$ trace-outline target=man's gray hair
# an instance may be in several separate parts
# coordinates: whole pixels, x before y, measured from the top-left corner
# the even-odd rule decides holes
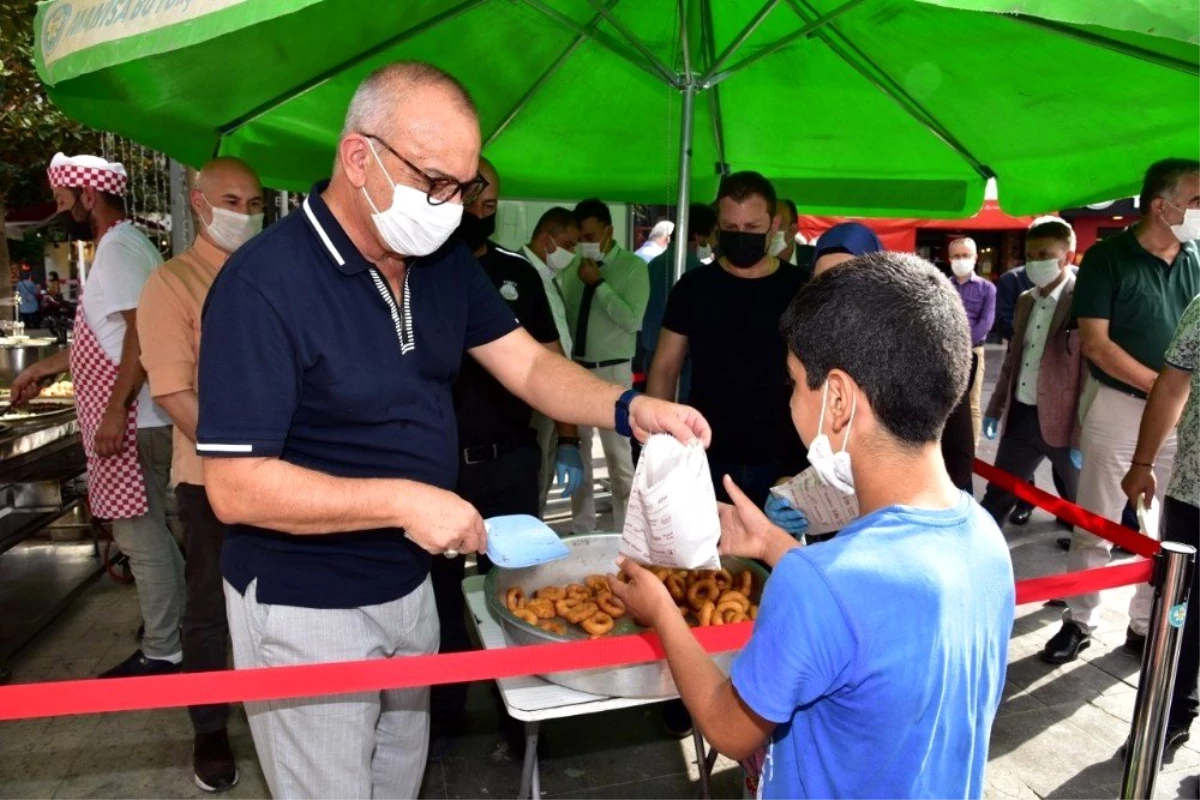
[[[958,237],[949,242],[948,247],[952,246],[960,242],[969,248],[972,253],[977,255],[978,251],[977,244],[972,238],[963,236],[965,237]]]
[[[1058,236],[1065,236],[1068,243],[1070,252],[1076,252],[1077,238],[1072,226],[1067,221],[1056,215],[1043,215],[1034,219],[1030,225],[1026,235],[1031,237],[1035,234],[1045,235],[1050,232]]]
[[[675,229],[675,223],[669,220],[660,220],[655,224],[650,233],[648,238],[652,240],[671,236]]]
[[[467,90],[457,79],[435,66],[421,62],[397,62],[377,69],[365,78],[357,88],[348,108],[341,136],[354,132],[378,135],[389,128],[389,121],[399,98],[409,91],[425,86],[441,86],[451,90],[451,95],[460,106],[474,118],[478,118],[477,109]]]

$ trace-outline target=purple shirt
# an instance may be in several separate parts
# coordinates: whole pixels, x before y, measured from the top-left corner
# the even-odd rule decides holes
[[[961,283],[956,279],[952,279],[961,299],[968,318],[973,346],[977,346],[983,343],[994,322],[996,303],[996,288],[993,283],[973,274],[967,282]]]

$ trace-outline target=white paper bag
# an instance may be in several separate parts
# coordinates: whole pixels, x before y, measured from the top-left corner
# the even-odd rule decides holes
[[[860,515],[856,494],[846,494],[837,488],[826,484],[818,473],[810,467],[804,470],[782,485],[773,487],[770,492],[804,513],[808,521],[805,534],[819,535],[839,531]]]
[[[1151,498],[1151,504],[1147,509],[1143,496],[1137,497],[1136,515],[1138,520],[1140,532],[1144,535],[1157,540],[1160,533],[1160,507],[1156,497]]]
[[[620,550],[621,554],[643,564],[689,569],[718,569],[720,565],[718,551],[720,524],[716,499],[703,446],[698,442],[685,446],[671,435],[659,434],[650,437],[642,451],[637,466],[629,499]]]

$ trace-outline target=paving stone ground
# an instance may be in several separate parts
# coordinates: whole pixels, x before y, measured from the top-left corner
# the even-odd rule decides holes
[[[1129,588],[1106,592],[1102,623],[1091,648],[1075,663],[1057,667],[1043,663],[1036,653],[1059,626],[1060,609],[1036,605],[1020,607],[1011,643],[1006,697],[993,731],[985,791],[987,798],[1117,798],[1122,768],[1118,750],[1129,731],[1140,661],[1123,649]],[[190,770],[191,731],[185,711],[175,710],[0,723],[0,798],[114,798],[135,797],[196,798],[208,796],[193,785]],[[542,789],[545,797],[694,797],[699,786],[691,742],[668,739],[661,733],[653,706],[547,723],[543,727]],[[86,678],[121,660],[137,646],[132,635],[140,620],[133,588],[102,579],[12,663],[14,682]],[[465,737],[436,743],[436,759],[429,764],[421,794],[428,798],[509,798],[517,793],[520,768],[501,733],[499,717],[487,686],[475,685],[470,694],[471,725]],[[1037,511],[1029,526],[1006,530],[1018,579],[1065,571],[1065,555],[1054,543],[1060,533],[1049,516]],[[1165,763],[1155,796],[1196,798],[1200,753],[1200,734]],[[232,798],[266,797],[266,786],[256,762],[246,722],[239,707],[231,720],[231,737],[242,768],[242,782],[225,796]],[[741,797],[739,768],[722,758],[714,771],[713,796]],[[989,352],[987,397],[999,363],[998,351]],[[1047,468],[1038,474],[1038,486],[1053,491]],[[982,442],[980,451],[987,461],[994,455],[994,444]]]

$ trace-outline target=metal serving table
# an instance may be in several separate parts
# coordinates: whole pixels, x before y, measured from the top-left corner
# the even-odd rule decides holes
[[[626,698],[601,696],[569,689],[535,676],[525,676],[496,680],[506,710],[510,716],[524,723],[526,734],[526,747],[518,798],[541,798],[537,752],[540,724],[544,720],[579,716],[664,702],[662,698]],[[474,632],[483,649],[492,650],[508,647],[500,621],[493,616],[487,605],[484,590],[485,575],[467,577],[462,584]],[[706,746],[698,728],[693,728],[693,737],[697,754],[702,797],[710,797],[709,780],[716,757],[716,752],[706,754]]]

